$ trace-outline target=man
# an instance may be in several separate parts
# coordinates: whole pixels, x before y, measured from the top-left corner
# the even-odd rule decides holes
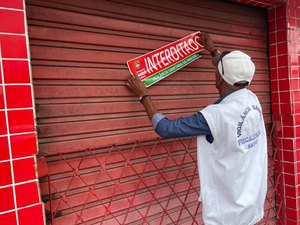
[[[136,75],[128,80],[127,86],[139,97],[155,130],[160,136],[168,138],[175,137],[197,136],[197,152],[199,173],[201,182],[201,193],[200,197],[203,204],[203,220],[206,225],[252,225],[262,219],[264,212],[264,204],[267,188],[267,141],[261,105],[255,94],[246,88],[250,83],[255,73],[255,67],[249,56],[240,51],[225,52],[221,54],[215,47],[211,37],[206,34],[200,33],[201,42],[205,49],[209,51],[213,57],[212,62],[217,67],[216,74],[216,87],[220,94],[220,100],[189,117],[169,120],[162,114],[157,111],[146,88]]]

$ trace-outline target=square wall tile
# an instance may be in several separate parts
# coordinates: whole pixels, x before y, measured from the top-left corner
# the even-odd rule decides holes
[[[296,208],[297,204],[297,199],[295,198],[286,197],[286,207],[291,208]]]
[[[300,17],[297,17],[296,20],[296,27],[299,28],[300,26]]]
[[[284,67],[289,66],[288,63],[288,55],[281,55],[279,56],[278,57],[278,67]]]
[[[300,161],[296,162],[296,173],[299,173],[300,171]]]
[[[272,68],[274,69],[270,69],[270,77],[271,81],[275,81],[273,80],[278,79],[278,75],[277,68]]]
[[[292,186],[285,185],[284,187],[285,191],[285,195],[293,198],[296,198],[297,195],[296,188]]]
[[[291,186],[295,186],[296,185],[296,181],[297,177],[295,175],[291,174],[284,174],[285,185],[286,184]]]
[[[293,111],[295,114],[299,114],[300,112],[300,102],[293,102],[293,109],[294,107]]]
[[[282,121],[282,126],[292,128],[296,127],[295,126],[295,115],[281,115]]]
[[[28,61],[8,60],[3,60],[3,67],[4,79],[5,83],[30,83],[29,64],[29,62]]]
[[[296,142],[295,145],[295,150],[294,148],[295,156],[295,161],[299,163],[300,163],[300,147],[299,149],[300,144],[300,140],[298,137],[295,142]],[[300,183],[300,180],[299,181]]]
[[[28,158],[16,160],[13,161],[13,165],[14,173],[15,183],[32,180],[36,179],[36,172],[35,161],[33,157],[32,158]]]
[[[288,79],[284,79],[286,80],[280,80],[279,85],[279,90],[277,90],[282,92],[283,91],[289,91],[290,89],[290,80]]]
[[[0,224],[5,225],[17,225],[16,214],[16,212],[10,212],[8,213],[0,214]]]
[[[20,35],[8,35],[0,34],[0,38],[2,55],[3,58],[23,58],[27,59],[28,55],[27,56],[27,51],[26,40],[25,36]]]
[[[293,67],[297,67],[298,65],[298,55],[296,54],[291,54],[290,52],[289,59],[289,66]]]
[[[291,83],[290,81],[291,86],[290,90],[292,91],[295,90],[299,90],[300,87],[299,82],[300,80],[298,79],[291,79]]]
[[[282,128],[284,136],[284,137],[289,138],[294,138],[295,136],[295,131],[294,127],[284,127]]]
[[[271,99],[273,103],[279,103],[279,93],[277,92],[278,93],[275,92],[273,93],[271,93]]]
[[[294,147],[294,139],[283,139],[285,138],[281,139],[282,143],[282,148],[286,150],[291,150],[289,151],[284,151],[283,153],[285,161],[287,161],[294,162],[293,155],[294,151],[292,150],[296,149]],[[293,157],[292,158],[288,160],[289,156]]]
[[[273,44],[274,45],[270,45],[269,48],[269,55],[274,56],[277,54],[277,45]]]
[[[275,20],[271,20],[270,22],[269,20],[269,32],[275,32],[276,30],[276,24]]]
[[[0,7],[13,8],[18,9],[22,9],[24,8],[23,1],[25,0],[0,0]]]
[[[284,151],[284,153],[283,157],[284,161],[289,162],[294,162],[294,155],[292,150],[288,151]],[[284,146],[283,148],[285,148]]]
[[[287,7],[287,16],[290,17],[296,17],[296,7]],[[289,0],[289,4],[291,5],[295,5],[295,0]]]
[[[291,217],[287,217],[289,218],[286,220],[287,221],[283,223],[286,223],[281,225],[284,225],[286,224],[291,225],[298,225],[298,222],[294,220],[292,220],[288,219]],[[286,214],[286,215],[290,215],[290,211],[293,211],[289,209],[287,210],[285,211],[287,211]]]
[[[277,80],[271,80],[271,84],[270,82],[272,92],[275,93],[273,92],[278,93],[279,91],[279,81]]]
[[[19,210],[18,211],[19,225],[33,225],[32,223],[33,219],[33,214],[34,216],[34,225],[42,225],[46,224],[44,222],[44,210],[42,204],[37,205]]]
[[[283,92],[279,92],[280,103],[290,103],[291,105],[291,99],[292,97],[290,92],[288,91],[281,91]]]
[[[278,31],[276,36],[277,40],[277,43],[284,42],[288,41],[287,40],[287,32],[285,29],[283,30]]]
[[[295,90],[297,91],[291,91],[292,99],[292,100],[294,103],[295,104],[299,104],[300,103],[300,90]],[[297,103],[298,101],[299,103]]]
[[[296,69],[298,67],[294,66],[291,66],[290,71],[290,78],[293,79],[298,79],[300,76],[299,77],[300,74],[300,70]],[[300,63],[299,64],[300,66]]]
[[[284,17],[278,18],[276,21],[276,26],[277,30],[281,30],[284,29],[284,31],[287,27],[287,19],[284,15]]]
[[[290,78],[289,75],[289,68],[286,64],[286,66],[278,68],[278,75],[279,79],[286,79]]]
[[[3,186],[12,184],[11,169],[10,162],[0,162],[0,186]]]
[[[300,50],[296,49],[297,51],[296,55],[297,59],[297,65],[295,66],[296,65],[292,66],[291,65],[291,69],[297,69],[295,70],[299,71],[298,65],[300,65],[300,54],[297,52]]]
[[[300,114],[298,114],[294,116],[295,124],[295,126],[299,126],[300,124]],[[300,138],[299,141],[299,145],[295,148],[298,149],[300,148]],[[297,140],[298,142],[298,139]]]
[[[279,55],[286,54],[288,53],[288,49],[287,42],[284,42],[277,44],[277,52]]]
[[[286,17],[286,10],[287,10],[285,5],[283,5],[275,8],[276,12],[276,18]]]
[[[5,113],[4,111],[0,111],[0,135],[7,134],[6,121]]]
[[[295,13],[297,14],[295,16],[298,18],[300,18],[300,8],[298,7],[297,6]],[[300,1],[298,0],[293,0],[296,2],[293,4],[299,6],[300,5]]]
[[[294,224],[293,221],[290,220],[286,223],[289,225],[297,225],[296,219],[297,221],[297,211],[295,209],[291,209],[287,208],[284,210],[286,210],[286,214],[287,218],[294,220]]]
[[[275,8],[270,8],[268,11],[268,20],[270,21],[275,20]]]
[[[297,175],[293,175],[297,178],[297,180],[294,185],[294,186],[298,186],[300,183],[300,176],[298,173]],[[285,175],[285,177],[286,177],[286,176]],[[290,181],[291,181],[291,180],[290,179]],[[292,184],[291,183],[291,185],[292,185]]]
[[[291,163],[289,162],[283,162],[283,166],[284,170],[285,173],[294,174],[295,174],[296,168],[295,169],[296,165],[292,162]]]
[[[277,56],[271,56],[269,59],[270,69],[277,69]]]
[[[274,103],[272,105],[272,111],[273,115],[280,115],[280,104]]]
[[[36,182],[32,182],[30,183],[23,184],[17,185],[15,186],[16,192],[17,207],[23,207],[38,203],[40,202],[39,194],[38,189],[38,183]]]
[[[3,86],[0,86],[0,110],[5,108],[4,103],[4,96],[3,93],[4,95],[3,90]]]
[[[32,103],[31,86],[29,85],[14,85],[10,86],[6,86],[5,88],[6,92],[7,106],[8,109],[17,108],[27,108],[32,107]]]
[[[31,131],[34,131],[34,124],[33,111],[31,110],[15,110],[13,111],[8,111],[8,115],[9,127],[10,133],[33,132]]]
[[[0,188],[0,200],[1,204],[0,205],[0,212],[4,212],[15,208],[14,205],[14,198],[13,191],[12,187],[8,187],[4,188]]]
[[[0,9],[0,19],[6,22],[0,23],[0,32],[4,33],[8,33],[25,34],[24,14],[24,12],[22,11],[17,11],[4,9]]]
[[[3,84],[4,81],[2,79],[2,68],[1,70],[2,66],[1,68],[1,62],[0,64],[0,84]],[[3,62],[3,61],[2,60],[2,62]]]
[[[281,103],[280,106],[280,110],[281,114],[286,115],[291,115],[292,113],[292,105],[289,103]]]
[[[290,47],[289,52],[292,53],[297,53],[296,49],[297,49],[298,36],[298,32],[296,30],[290,29],[289,29],[287,33],[288,37],[287,35],[287,39],[289,43]]]
[[[272,44],[276,44],[277,43],[277,39],[276,32],[272,32],[270,33],[269,34],[269,44],[271,45]],[[270,55],[272,57],[275,55]]]
[[[0,137],[0,147],[1,145],[0,152],[0,160],[6,160],[10,159],[9,151],[8,142],[8,137],[6,136],[2,136],[4,137]]]
[[[37,152],[37,139],[35,133],[31,133],[33,134],[28,134],[14,135],[10,137],[11,145],[12,157],[14,158],[18,158],[35,155]]]

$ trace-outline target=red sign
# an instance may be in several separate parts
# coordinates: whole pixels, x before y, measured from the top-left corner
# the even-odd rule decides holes
[[[151,86],[153,84],[175,72],[201,56],[200,56],[199,52],[203,51],[204,49],[200,42],[200,36],[199,38],[200,31],[192,34],[174,42],[151,52],[128,61],[127,60],[127,64],[131,74],[137,73],[139,78],[143,81],[147,87]]]

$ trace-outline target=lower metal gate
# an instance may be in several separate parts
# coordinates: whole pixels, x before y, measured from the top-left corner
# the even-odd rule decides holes
[[[195,139],[179,139],[171,143],[157,138],[154,144],[142,143],[137,142],[125,150],[116,145],[100,150],[87,149],[80,153],[59,154],[47,159],[50,169],[47,175],[41,180],[41,184],[44,200],[46,204],[48,222],[53,225],[66,224],[203,224],[201,216],[201,204],[198,200],[199,192],[199,182],[197,169]],[[258,224],[276,224],[277,217],[274,197],[275,187],[280,187],[280,183],[274,181],[273,163],[277,154],[277,150],[269,152],[269,163],[268,182],[269,186],[265,206],[265,218]],[[279,212],[284,209],[279,206]],[[276,145],[276,139],[273,140]]]

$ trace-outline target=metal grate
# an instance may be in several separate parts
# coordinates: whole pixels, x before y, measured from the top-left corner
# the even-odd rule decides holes
[[[121,146],[113,145],[109,148],[96,150],[88,149],[79,153],[58,154],[47,158],[49,175],[41,180],[41,188],[48,215],[48,224],[56,225],[63,224],[153,224],[203,224],[201,216],[201,203],[198,202],[199,188],[195,138],[186,139],[166,140],[159,139],[150,143],[137,142],[130,146]],[[265,218],[258,224],[276,224],[275,190],[281,186],[279,175],[275,181],[273,169],[278,147],[274,146],[275,151],[269,151],[269,187],[265,205]],[[283,210],[282,203],[278,207],[278,213]],[[273,136],[272,141],[277,144]]]

